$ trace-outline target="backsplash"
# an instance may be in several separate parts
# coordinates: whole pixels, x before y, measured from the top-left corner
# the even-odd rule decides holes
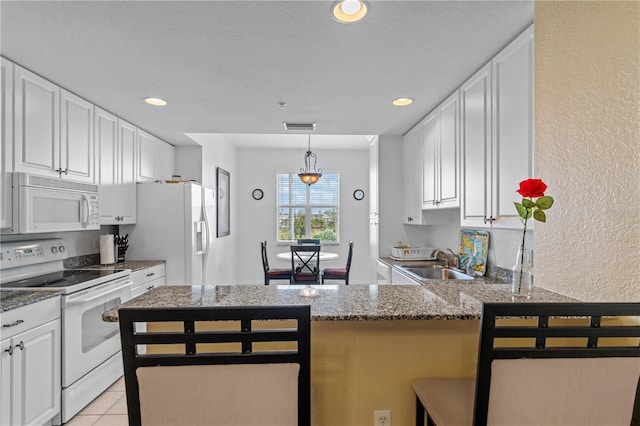
[[[63,260],[63,267],[66,269],[76,269],[85,267],[97,264],[100,262],[100,256],[98,252],[93,254],[71,257]]]

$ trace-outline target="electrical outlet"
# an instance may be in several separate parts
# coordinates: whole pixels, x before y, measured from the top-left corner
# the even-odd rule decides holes
[[[374,410],[374,426],[391,426],[391,410]]]

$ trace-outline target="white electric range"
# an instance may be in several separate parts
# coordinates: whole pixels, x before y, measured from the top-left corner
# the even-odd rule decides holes
[[[63,262],[68,256],[64,239],[49,239],[12,242],[3,242],[0,246],[0,289],[25,290],[60,290],[62,294],[61,305],[62,391],[62,423],[66,422],[123,375],[118,324],[102,321],[102,314],[130,299],[131,279],[129,270],[98,270],[64,269]]]

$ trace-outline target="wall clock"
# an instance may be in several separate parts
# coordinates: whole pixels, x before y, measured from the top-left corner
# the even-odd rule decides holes
[[[353,194],[354,199],[358,200],[362,200],[363,199],[365,195],[364,191],[360,189],[356,189]]]
[[[263,192],[262,190],[257,188],[252,191],[252,197],[256,200],[261,200],[263,197]]]

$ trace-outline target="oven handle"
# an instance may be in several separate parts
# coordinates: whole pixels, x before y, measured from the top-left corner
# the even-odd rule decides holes
[[[88,302],[92,301],[97,299],[120,291],[121,290],[131,286],[132,282],[128,279],[122,283],[124,284],[119,285],[116,287],[110,288],[115,284],[110,282],[93,288],[88,289],[88,292],[84,292],[76,296],[72,295],[67,297],[66,305],[71,306]],[[103,292],[104,289],[108,289],[110,291]]]

